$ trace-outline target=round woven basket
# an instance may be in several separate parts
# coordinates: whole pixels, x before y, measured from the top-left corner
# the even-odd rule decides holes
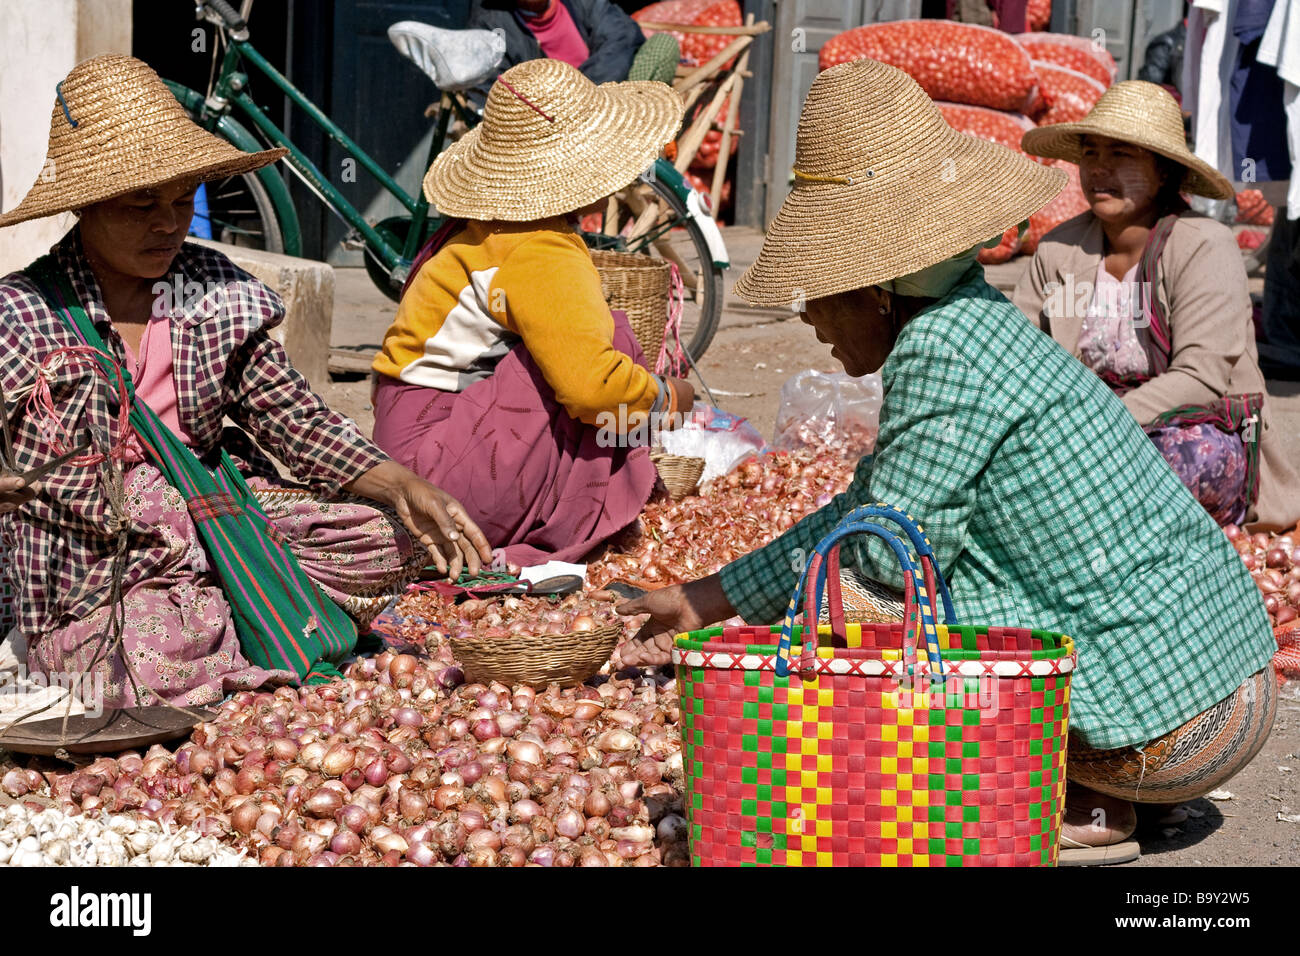
[[[460,663],[468,680],[485,683],[494,680],[509,685],[521,683],[540,688],[554,682],[564,687],[575,685],[594,675],[610,657],[624,631],[620,624],[611,624],[588,631],[529,636],[450,638],[453,654]]]
[[[591,250],[591,256],[600,274],[602,290],[611,310],[621,310],[625,312],[649,365],[653,367],[661,349],[668,318],[670,290],[670,266],[666,261],[649,256],[602,250]]]
[[[668,454],[659,449],[652,451],[650,457],[674,501],[680,499],[695,491],[706,464],[706,459]]]

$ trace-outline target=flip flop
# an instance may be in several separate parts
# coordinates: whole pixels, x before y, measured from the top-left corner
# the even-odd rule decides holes
[[[477,576],[461,575],[454,584],[443,580],[427,580],[439,574],[435,566],[428,566],[423,570],[421,583],[412,586],[419,590],[433,590],[445,597],[458,598],[484,598],[498,596],[522,595],[545,597],[569,595],[580,591],[585,580],[580,575],[558,575],[535,582],[521,580],[506,572],[483,571]]]
[[[1098,866],[1122,864],[1137,860],[1140,856],[1140,846],[1136,840],[1128,840],[1105,846],[1091,846],[1080,843],[1062,835],[1057,865],[1061,867],[1086,866]]]

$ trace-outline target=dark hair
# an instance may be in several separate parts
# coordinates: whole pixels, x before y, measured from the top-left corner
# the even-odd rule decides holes
[[[1161,176],[1162,181],[1154,200],[1154,205],[1161,217],[1183,211],[1187,206],[1181,195],[1184,181],[1188,171],[1185,166],[1158,153],[1151,151],[1154,157],[1157,171]]]

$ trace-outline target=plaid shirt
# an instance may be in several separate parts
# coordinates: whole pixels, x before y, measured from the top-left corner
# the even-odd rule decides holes
[[[782,617],[796,581],[795,566],[851,507],[883,501],[902,507],[922,522],[951,585],[955,608],[964,623],[1044,628],[1073,636],[1081,663],[1073,678],[1071,726],[1089,746],[1105,749],[1146,743],[1207,709],[1268,663],[1275,647],[1261,597],[1225,536],[1180,482],[1124,406],[1094,374],[1036,328],[973,269],[949,296],[905,325],[882,370],[884,400],[875,455],[862,461],[848,490],[769,545],[724,567],[720,578],[731,603],[747,620],[770,622]],[[864,536],[844,543],[843,561],[868,576],[901,588],[896,559],[880,539]]]
[[[284,319],[281,298],[217,251],[194,244],[185,244],[163,281],[185,293],[170,312],[179,419],[194,439],[194,452],[212,465],[223,437],[223,416],[228,415],[281,460],[295,477],[321,491],[333,491],[388,459],[360,433],[353,421],[331,411],[290,364],[284,349],[267,333]],[[66,466],[45,477],[35,500],[0,519],[14,578],[19,627],[32,637],[84,617],[107,601],[116,541],[101,469]],[[0,280],[0,381],[9,400],[8,412],[18,469],[27,470],[55,456],[17,396],[32,385],[39,365],[53,350],[81,344],[76,335],[45,301],[26,274],[19,271]],[[88,427],[101,437],[115,433],[116,393],[87,363],[67,364],[48,378],[54,408],[67,432]],[[67,271],[80,300],[121,366],[126,367],[125,349],[105,310],[98,285],[82,251],[78,229],[73,229],[53,250],[58,266]],[[157,529],[132,523],[124,587],[149,579],[161,569],[170,549]]]

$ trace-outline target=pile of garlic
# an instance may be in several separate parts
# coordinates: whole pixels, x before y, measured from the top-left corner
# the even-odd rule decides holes
[[[35,811],[16,803],[0,810],[0,866],[256,866],[255,861],[212,838],[186,827],[169,827],[130,815],[68,816],[53,808]]]

